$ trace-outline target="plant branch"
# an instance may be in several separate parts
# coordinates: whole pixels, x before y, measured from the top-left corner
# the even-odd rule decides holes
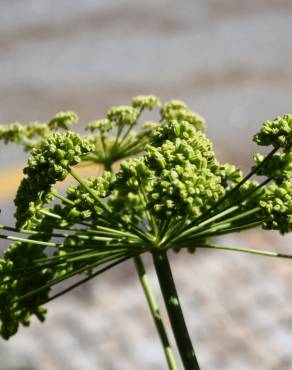
[[[276,252],[261,250],[254,249],[250,248],[246,248],[233,246],[229,246],[212,244],[207,244],[203,245],[194,246],[197,248],[216,249],[221,250],[225,250],[253,254],[270,257],[284,258],[291,259],[292,255]]]
[[[47,303],[61,296],[79,286],[92,279],[100,274],[117,265],[131,258],[131,257],[127,256],[115,261],[108,265],[85,278],[72,285],[58,293],[57,293],[49,298],[45,301],[41,302],[40,305],[46,304]]]

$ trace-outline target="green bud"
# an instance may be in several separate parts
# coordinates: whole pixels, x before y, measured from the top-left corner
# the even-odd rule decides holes
[[[102,120],[98,120],[88,123],[85,129],[90,131],[92,132],[96,130],[99,130],[103,135],[105,132],[109,132],[113,127],[112,122],[108,119],[100,119]]]
[[[107,117],[110,121],[114,123],[119,127],[129,126],[133,126],[137,123],[138,115],[139,117],[139,112],[137,109],[130,106],[121,106],[117,107],[114,107],[110,109],[107,113]]]
[[[147,108],[147,109],[151,110],[156,107],[159,107],[161,104],[160,99],[153,95],[140,95],[135,97],[132,100],[132,104],[134,108],[143,109]]]
[[[167,121],[175,120],[180,122],[181,121],[185,121],[195,126],[197,129],[204,130],[205,126],[205,122],[204,118],[189,109],[186,104],[180,101],[176,100],[173,100],[164,104],[162,107],[160,111],[162,118]]]
[[[48,123],[48,127],[55,130],[59,128],[66,129],[64,130],[69,130],[70,125],[71,125],[78,122],[79,118],[78,118],[77,114],[71,111],[66,111],[68,112],[61,112],[55,115]]]
[[[292,114],[286,114],[282,117],[278,117],[271,121],[265,121],[262,128],[254,137],[254,141],[259,145],[265,146],[272,145],[277,148],[280,147],[287,151],[291,150],[292,142]]]

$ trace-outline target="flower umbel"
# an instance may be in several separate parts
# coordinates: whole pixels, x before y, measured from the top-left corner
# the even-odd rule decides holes
[[[19,324],[28,325],[32,314],[43,320],[45,312],[44,304],[127,259],[136,258],[146,252],[152,253],[164,296],[168,300],[168,294],[176,294],[174,283],[168,287],[163,283],[163,270],[170,280],[171,275],[165,253],[171,249],[178,251],[184,248],[192,252],[199,248],[217,248],[287,258],[292,256],[269,252],[209,244],[210,237],[257,227],[276,230],[283,234],[292,231],[292,190],[291,115],[287,114],[272,121],[267,121],[253,139],[260,145],[272,146],[271,152],[265,156],[258,153],[255,157],[255,164],[248,175],[243,176],[241,170],[232,164],[221,164],[216,157],[210,141],[203,132],[205,120],[179,101],[172,101],[161,105],[159,99],[152,95],[134,97],[131,105],[111,108],[104,119],[91,122],[86,128],[93,134],[83,137],[70,131],[51,133],[53,129],[68,129],[68,125],[77,119],[73,112],[61,113],[50,121],[47,128],[40,126],[44,136],[35,145],[24,171],[25,176],[16,195],[16,228],[0,225],[3,232],[0,237],[14,242],[4,254],[0,264],[0,305],[1,335],[6,339],[16,333]],[[88,160],[102,164],[107,170],[100,176],[82,179],[73,167],[82,161]],[[199,369],[188,337],[179,348],[186,369]],[[140,131],[133,132],[144,109],[152,110],[160,106],[160,116],[157,122],[147,121]],[[26,137],[21,128],[2,128],[2,140],[20,142]],[[68,188],[65,195],[59,194],[53,187],[56,182],[64,180],[68,176],[72,176],[78,184]],[[53,295],[50,291],[52,287],[80,273],[85,275],[79,281]],[[115,175],[111,171],[113,163],[135,154],[140,156],[122,161],[119,171]],[[172,326],[177,335],[181,328],[174,323],[174,313],[168,305]],[[184,354],[184,346],[188,346],[191,357]],[[251,179],[255,174],[263,180],[258,182]]]

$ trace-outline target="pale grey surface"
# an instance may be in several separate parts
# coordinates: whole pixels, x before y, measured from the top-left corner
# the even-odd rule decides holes
[[[0,122],[46,120],[60,110],[74,109],[81,117],[81,126],[89,120],[103,116],[109,105],[129,103],[132,95],[143,93],[155,93],[163,99],[177,98],[186,101],[194,109],[206,117],[208,122],[208,134],[214,142],[220,158],[247,166],[251,163],[253,152],[258,149],[251,143],[251,139],[263,120],[292,110],[292,2],[279,0],[234,1],[222,0],[180,1],[92,1],[1,0],[0,5]],[[221,252],[201,253],[195,256],[174,256],[173,263],[187,319],[203,370],[288,370],[292,368],[292,323],[291,266],[290,262]],[[49,315],[45,325],[34,322],[31,329],[22,329],[20,334],[7,343],[0,341],[0,370],[94,370],[165,369],[163,356],[132,266],[129,263],[100,277],[96,282],[49,305]],[[225,239],[226,243],[279,249],[282,244],[286,253],[291,245],[291,238],[278,238],[273,235],[251,233],[246,237]],[[24,160],[20,151],[11,146],[4,149],[0,144],[0,167],[5,168]],[[1,223],[11,217],[12,210],[0,215]],[[9,202],[0,203],[0,208],[6,209]]]

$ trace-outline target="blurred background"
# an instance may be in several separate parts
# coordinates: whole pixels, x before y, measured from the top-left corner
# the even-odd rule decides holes
[[[207,119],[207,130],[220,160],[232,162],[247,170],[252,163],[253,153],[259,149],[252,143],[252,137],[263,121],[292,110],[292,2],[288,0],[200,0],[194,1],[150,0],[143,2],[128,0],[47,1],[43,0],[0,0],[0,123],[46,121],[60,110],[75,110],[80,118],[79,131],[90,120],[103,117],[111,105],[129,104],[132,95],[153,93],[164,101],[173,98],[182,100]],[[208,251],[189,256],[185,252],[172,257],[173,268],[186,318],[202,368],[207,370],[292,370],[292,293],[291,289],[292,265],[290,261],[219,251]],[[49,311],[44,325],[34,320],[29,329],[24,328],[8,342],[0,341],[0,370],[162,370],[166,368],[162,351],[132,264],[129,262],[108,272],[89,284],[48,305]],[[12,222],[14,196],[26,158],[19,148],[0,144],[0,223]],[[241,245],[290,252],[292,236],[279,237],[276,233],[252,231],[222,238],[218,241],[230,245]],[[158,288],[150,261],[145,257],[158,296]]]

